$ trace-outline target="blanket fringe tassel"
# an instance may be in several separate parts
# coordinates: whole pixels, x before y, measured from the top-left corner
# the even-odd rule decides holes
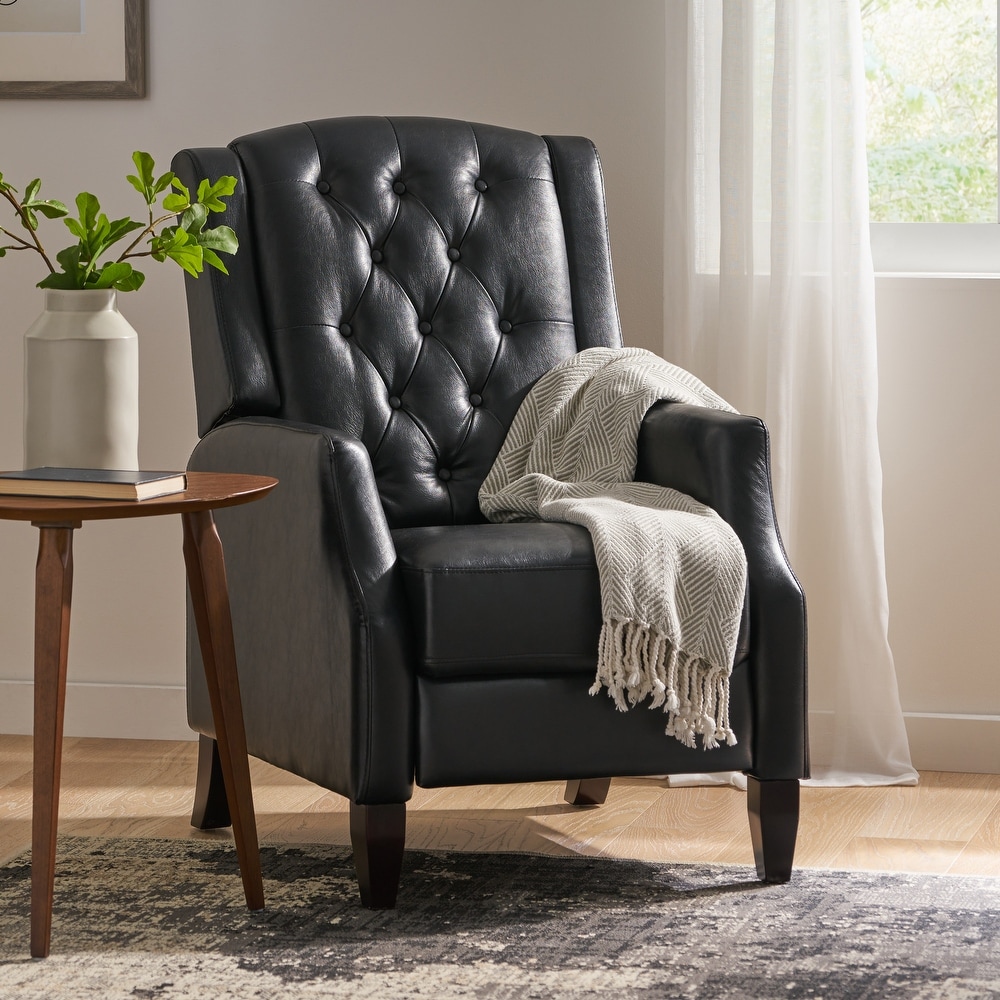
[[[696,737],[701,734],[704,749],[714,749],[722,739],[729,747],[738,743],[729,722],[729,671],[710,665],[702,659],[677,650],[664,633],[650,625],[632,620],[617,621],[605,620],[600,637],[597,676],[589,692],[593,696],[605,686],[621,712],[647,698],[651,698],[650,708],[662,708],[668,717],[666,732],[688,747],[696,747]]]

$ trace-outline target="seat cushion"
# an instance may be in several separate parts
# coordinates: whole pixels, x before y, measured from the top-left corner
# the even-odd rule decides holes
[[[595,672],[601,620],[600,586],[590,535],[583,526],[554,522],[515,523],[403,528],[392,532],[413,617],[419,674],[436,679],[491,676],[524,676]],[[748,635],[747,614],[743,613],[736,662],[746,657]]]

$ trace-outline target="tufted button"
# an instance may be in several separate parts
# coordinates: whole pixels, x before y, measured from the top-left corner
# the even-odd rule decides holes
[[[501,332],[506,333],[510,333],[512,329],[512,325],[509,321],[505,320],[501,320],[499,324],[499,328]]]
[[[377,249],[373,249],[371,254],[371,258],[374,263],[381,263],[383,259],[383,254],[381,250]]]
[[[476,189],[481,192],[485,192],[488,187],[487,183],[481,178],[476,180],[474,185]]]
[[[390,396],[388,401],[391,408],[394,409],[399,409],[402,405],[399,397],[395,396]]]
[[[331,189],[329,183],[324,180],[320,180],[317,184],[317,189],[321,194],[325,194],[329,193]]]
[[[474,393],[470,395],[469,400],[470,404],[474,407],[479,407],[482,403],[482,398],[478,393]]]
[[[342,336],[350,338],[353,332],[352,327],[349,323],[342,323],[340,327],[340,331]]]
[[[392,184],[393,190],[396,194],[401,195],[406,192],[406,184],[398,180]]]
[[[443,468],[438,470],[438,477],[443,481],[449,481],[452,475],[450,469]]]
[[[421,321],[418,325],[418,330],[422,335],[426,335],[430,334],[432,330],[432,326],[430,322],[426,321]]]
[[[450,260],[454,262],[459,260],[461,256],[461,252],[455,247],[450,247],[447,252],[447,255]]]

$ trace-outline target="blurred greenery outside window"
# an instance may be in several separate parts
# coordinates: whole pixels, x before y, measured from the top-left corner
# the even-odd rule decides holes
[[[871,222],[879,223],[998,223],[997,139],[997,0],[860,0],[868,91],[867,135]]]

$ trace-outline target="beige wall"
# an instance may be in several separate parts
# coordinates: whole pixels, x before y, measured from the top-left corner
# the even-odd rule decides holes
[[[465,118],[546,133],[587,135],[602,151],[623,321],[630,343],[655,349],[660,344],[662,316],[663,12],[661,0],[503,0],[149,0],[149,97],[133,101],[0,101],[0,171],[20,186],[36,175],[44,179],[43,193],[69,202],[81,188],[93,191],[120,215],[137,208],[124,180],[134,148],[149,150],[164,168],[175,151],[185,146],[223,144],[244,132],[310,118],[362,114],[414,114]],[[88,525],[77,533],[67,732],[142,736],[183,735],[183,583],[179,523],[164,521]],[[145,288],[123,298],[123,311],[140,333],[141,423],[140,462],[147,467],[182,467],[196,438],[181,272],[151,267]],[[30,724],[31,618],[35,532],[23,525],[0,524],[0,731],[28,731]],[[21,466],[21,336],[41,309],[41,293],[32,286],[42,276],[33,261],[9,255],[0,264],[0,469]]]
[[[1000,422],[996,409],[996,383],[1000,365],[1000,277],[879,276],[876,283],[880,378],[880,440],[883,468],[887,575],[890,605],[890,637],[915,765],[926,768],[1000,771],[1000,684],[997,677],[997,626],[1000,597]]]
[[[628,342],[657,350],[662,340],[664,18],[662,0],[283,0],[150,0],[150,96],[143,101],[0,102],[0,169],[15,182],[42,175],[46,193],[69,201],[81,187],[106,195],[109,208],[124,214],[133,204],[123,180],[133,148],[146,148],[163,164],[182,146],[222,144],[243,132],[311,117],[384,113],[453,116],[546,132],[588,134],[601,150],[605,169],[620,308]],[[902,697],[918,767],[1000,769],[1000,691],[993,664],[995,603],[1000,593],[1000,524],[993,514],[1000,478],[992,384],[1000,365],[1000,280],[879,277],[877,285],[886,536],[891,631]],[[126,736],[183,736],[183,586],[179,523],[155,521],[88,526],[78,534],[67,731]],[[181,273],[151,269],[145,289],[124,299],[124,312],[141,333],[142,460],[146,466],[182,466],[196,438]],[[28,731],[30,724],[32,529],[0,522],[0,731]],[[34,262],[10,255],[0,263],[0,468],[21,465],[21,335],[41,308]]]

